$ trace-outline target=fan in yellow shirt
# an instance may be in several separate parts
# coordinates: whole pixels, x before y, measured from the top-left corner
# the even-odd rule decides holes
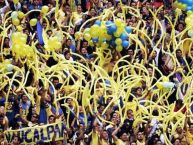
[[[127,133],[123,132],[121,133],[120,140],[116,135],[120,129],[122,125],[121,123],[119,126],[120,127],[118,127],[113,131],[112,136],[115,143],[115,145],[129,145],[130,143],[129,142],[129,138]]]
[[[8,125],[9,123],[8,119],[5,114],[4,108],[2,105],[0,108],[0,138],[1,140],[1,135],[2,135],[4,131],[8,129]]]
[[[137,145],[145,145],[145,138],[143,133],[142,132],[138,132],[137,135]]]
[[[189,126],[188,130],[186,131],[186,135],[187,141],[188,141],[190,145],[193,145],[193,123],[190,123]]]
[[[77,7],[77,11],[72,13],[72,22],[74,25],[79,24],[82,19],[83,14],[82,11],[81,5],[78,5]]]
[[[99,136],[98,127],[97,120],[96,117],[93,124],[92,137],[91,145],[98,145],[99,143]]]
[[[107,130],[103,130],[100,135],[100,137],[99,141],[100,145],[109,145],[110,143],[109,142],[109,138]]]

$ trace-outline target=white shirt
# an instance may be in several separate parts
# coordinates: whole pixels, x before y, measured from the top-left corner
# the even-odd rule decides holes
[[[0,13],[2,20],[3,18],[7,8],[9,7],[9,4],[7,0],[5,0],[5,6],[1,8],[0,9]]]
[[[20,10],[21,8],[21,4],[19,2],[16,4],[14,4],[14,7],[16,11]]]

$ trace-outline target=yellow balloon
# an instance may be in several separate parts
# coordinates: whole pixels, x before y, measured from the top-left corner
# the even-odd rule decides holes
[[[19,55],[21,51],[20,47],[21,48],[22,47],[18,44],[12,46],[12,50],[15,55]]]
[[[107,34],[107,30],[105,25],[101,25],[99,29],[99,36],[105,38],[105,34]]]
[[[98,30],[100,30],[100,27],[99,26],[95,24],[95,25],[92,26],[90,30],[90,33],[93,38],[96,37],[100,36],[99,35]]]
[[[98,30],[100,30],[100,27],[99,26],[95,24],[96,25],[94,25],[90,28],[90,32],[91,36],[95,37],[98,36]]]
[[[108,41],[112,39],[112,36],[107,34],[106,34],[103,36],[107,39],[105,40],[109,40]]]
[[[162,79],[163,82],[169,82],[169,78],[165,76],[163,76]]]
[[[116,19],[115,22],[115,23],[118,27],[122,25],[121,24],[124,22],[120,19]]]
[[[117,38],[115,41],[116,45],[121,45],[122,41],[120,38]]]
[[[90,28],[86,28],[84,31],[84,34],[89,33],[90,33]]]
[[[181,9],[177,8],[176,8],[175,12],[180,15],[182,14],[182,13]]]
[[[101,25],[100,28],[100,29],[105,30],[106,30],[106,26],[105,25]]]
[[[158,89],[163,89],[163,87],[162,83],[158,82],[157,85],[156,85]]]
[[[22,12],[20,11],[19,11],[18,12],[18,18],[21,19],[26,15]]]
[[[45,47],[46,51],[50,51],[51,50],[49,46],[49,45],[46,44]]]
[[[188,17],[186,17],[185,22],[187,26],[193,26],[192,20],[190,16],[193,16],[191,15]]]
[[[19,54],[21,58],[25,58],[28,54],[28,50],[26,48],[26,44],[22,44],[24,45],[21,45],[22,50],[19,51],[23,52]]]
[[[27,54],[28,59],[32,58],[34,56],[34,52],[32,48],[28,45],[26,45],[26,49],[28,53]]]
[[[41,12],[45,14],[49,11],[49,7],[47,6],[43,6],[41,10]]]
[[[93,48],[94,44],[92,40],[90,41],[89,42],[89,46],[92,46]]]
[[[21,37],[24,37],[27,41],[27,35],[23,33],[20,33]]]
[[[20,23],[19,19],[15,18],[16,19],[12,19],[12,21],[13,25],[18,26]]]
[[[12,34],[11,38],[13,43],[17,43],[17,40],[20,36],[19,32],[16,32]]]
[[[26,37],[21,37],[17,40],[19,40],[18,43],[25,44],[27,40]]]
[[[99,26],[95,24],[90,28],[93,30],[98,30],[99,28]]]
[[[20,1],[18,0],[13,0],[13,3],[16,4]]]
[[[121,46],[117,46],[116,49],[116,51],[120,52],[121,50],[122,52],[123,47]]]
[[[92,29],[90,31],[90,35],[94,38],[99,36],[99,34],[97,30],[96,28],[96,30]]]
[[[191,11],[187,11],[187,15],[188,17],[193,14],[193,12]]]
[[[186,17],[185,22],[187,24],[189,24],[191,21],[192,20],[188,17]]]
[[[119,28],[114,34],[115,37],[120,37],[120,36],[122,32]]]
[[[35,26],[37,23],[37,19],[34,18],[30,20],[30,26]]]
[[[59,43],[58,40],[55,44],[55,49],[60,49],[62,45],[60,41]]]
[[[189,16],[187,17],[190,18],[192,21],[193,17],[193,14],[192,14]]]
[[[19,32],[21,32],[23,30],[22,25],[21,27],[20,25],[16,27]]]
[[[81,38],[81,32],[76,32],[75,34],[75,38],[76,40]]]
[[[173,7],[176,8],[177,8],[179,4],[176,0],[173,4]]]
[[[85,33],[87,34],[84,34],[84,39],[88,41],[92,38],[91,37],[89,33]]]
[[[185,10],[187,6],[186,4],[179,3],[177,7],[178,8],[182,10]]]
[[[101,47],[104,49],[106,49],[110,46],[106,43],[102,43]]]

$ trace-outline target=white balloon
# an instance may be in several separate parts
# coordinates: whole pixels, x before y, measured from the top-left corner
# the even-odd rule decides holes
[[[13,69],[13,65],[11,64],[7,64],[6,70],[9,72],[11,72]]]
[[[193,30],[189,30],[188,32],[188,36],[193,37]]]
[[[13,19],[18,17],[18,13],[15,11],[11,13],[11,18]]]
[[[164,88],[169,88],[171,89],[176,85],[172,82],[163,82],[163,84],[162,84]]]

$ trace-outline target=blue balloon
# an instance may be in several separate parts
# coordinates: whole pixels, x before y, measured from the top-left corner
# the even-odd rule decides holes
[[[126,25],[125,30],[127,33],[131,33],[132,32],[132,28],[128,26],[127,27]]]
[[[107,34],[112,35],[113,35],[113,32],[109,29],[107,29]]]
[[[185,9],[188,11],[192,11],[193,7],[191,6],[189,6]]]
[[[101,26],[101,21],[100,20],[96,20],[95,23],[96,25]]]
[[[183,3],[187,2],[185,1],[187,0],[178,0],[178,2]]]
[[[122,33],[120,37],[122,40],[123,41],[128,39],[128,37],[126,33]]]
[[[186,4],[188,6],[192,6],[193,4],[193,0],[179,0],[177,1],[183,4]]]
[[[98,38],[92,38],[92,40],[95,44],[96,43],[98,42]]]
[[[107,29],[107,32],[110,36],[111,34],[112,36],[115,31],[116,33],[117,27],[116,25],[112,23],[111,26],[110,25]]]
[[[106,25],[110,25],[114,23],[112,21],[108,21],[107,20]]]
[[[110,32],[111,30],[113,33],[116,32],[117,28],[117,26],[113,24],[114,25],[110,26],[109,30],[110,28]]]
[[[193,4],[193,0],[185,0],[185,2],[183,2],[189,6],[192,6]]]
[[[122,46],[125,48],[127,48],[129,46],[129,42],[125,40],[122,42]]]

